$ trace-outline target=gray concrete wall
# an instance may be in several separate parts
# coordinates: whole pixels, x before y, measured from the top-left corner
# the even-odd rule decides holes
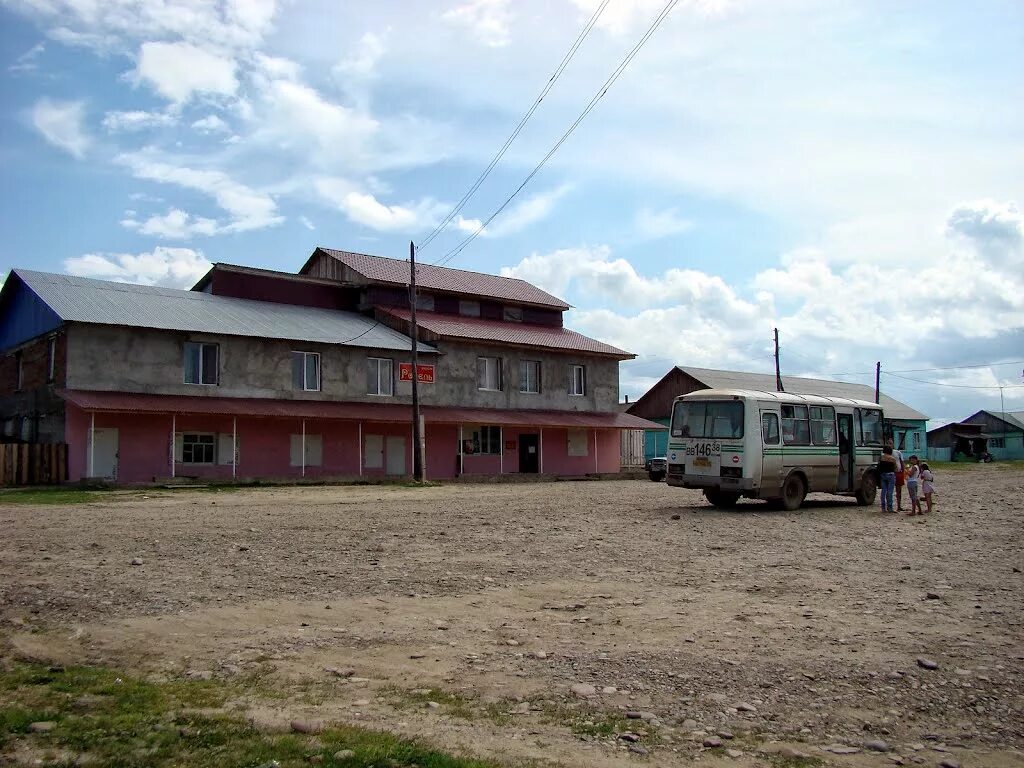
[[[339,400],[408,404],[411,398],[411,382],[397,382],[399,362],[410,362],[410,353],[238,337],[224,337],[123,327],[74,325],[69,329],[67,388],[183,395]],[[490,408],[535,408],[588,411],[615,411],[618,400],[618,361],[594,356],[546,353],[496,346],[439,344],[443,355],[420,355],[420,362],[436,364],[435,383],[420,386],[422,404]],[[184,344],[189,341],[218,343],[220,352],[220,382],[219,386],[184,384]],[[292,389],[291,351],[319,352],[321,356],[321,392],[311,392]],[[395,397],[369,396],[366,391],[366,358],[382,357],[394,360]],[[501,357],[505,384],[502,392],[480,391],[477,387],[477,356]],[[542,390],[540,394],[519,393],[519,359],[540,360],[542,367]],[[585,396],[569,396],[569,364],[585,364],[587,373],[587,390]]]

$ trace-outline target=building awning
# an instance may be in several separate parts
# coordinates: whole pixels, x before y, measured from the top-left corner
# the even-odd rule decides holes
[[[402,423],[411,421],[411,405],[394,404],[326,401],[167,395],[102,391],[63,390],[58,393],[66,401],[86,411],[180,415],[196,414],[280,418],[332,419],[378,423]],[[532,409],[481,409],[429,406],[421,406],[421,413],[426,423],[439,424],[481,424],[507,426],[666,430],[664,426],[624,413],[602,413]]]

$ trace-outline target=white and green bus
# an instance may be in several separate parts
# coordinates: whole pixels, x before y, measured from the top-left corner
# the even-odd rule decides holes
[[[765,499],[791,511],[800,507],[808,492],[824,492],[855,497],[861,505],[871,504],[877,495],[875,470],[883,445],[883,411],[876,403],[843,398],[749,390],[707,389],[677,397],[673,404],[667,455],[667,484],[703,490],[710,504],[721,507],[733,507],[741,497]]]

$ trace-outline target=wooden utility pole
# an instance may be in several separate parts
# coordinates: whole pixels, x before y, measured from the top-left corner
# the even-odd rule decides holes
[[[774,328],[774,344],[775,350],[774,354],[777,391],[780,392],[785,392],[782,381],[780,365],[779,344],[779,338],[778,329]]]
[[[876,364],[875,389],[875,403],[878,404],[880,403],[880,366],[881,364],[879,360]]]
[[[423,482],[423,451],[418,388],[418,346],[416,273],[415,254],[415,244],[410,240],[410,288],[409,295],[411,315],[411,327],[410,332],[412,347],[412,424],[413,446],[413,479],[417,482]]]

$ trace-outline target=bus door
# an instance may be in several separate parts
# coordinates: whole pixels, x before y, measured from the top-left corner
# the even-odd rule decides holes
[[[839,465],[839,474],[837,484],[837,492],[852,491],[854,486],[855,458],[855,442],[852,438],[853,434],[853,414],[837,413],[838,425]]]
[[[761,481],[760,486],[763,494],[772,494],[781,487],[783,470],[783,462],[778,413],[770,411],[761,411],[761,430],[762,442]]]

